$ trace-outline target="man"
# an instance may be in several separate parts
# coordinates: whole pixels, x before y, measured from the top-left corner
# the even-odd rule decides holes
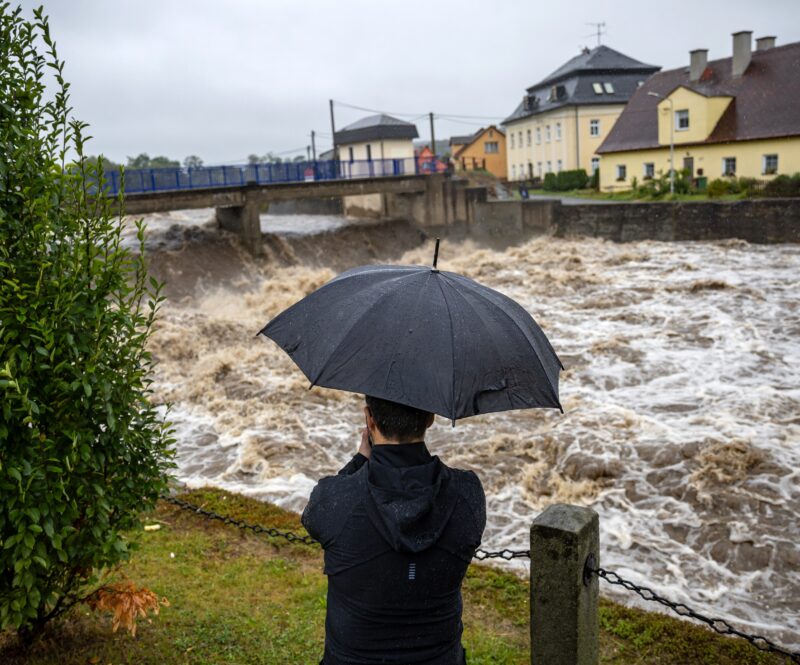
[[[462,622],[461,584],[473,555],[480,543],[485,523],[485,497],[479,478],[472,472],[449,468],[427,450],[423,437],[435,418],[431,413],[373,397],[366,396],[366,424],[358,453],[336,476],[323,478],[313,491],[302,518],[306,530],[323,545],[328,588],[324,665],[368,665],[387,664],[464,665],[467,657],[461,644]]]

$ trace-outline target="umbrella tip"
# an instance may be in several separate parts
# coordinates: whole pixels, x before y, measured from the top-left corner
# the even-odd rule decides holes
[[[439,252],[440,242],[440,238],[437,237],[435,246],[433,262],[433,270],[437,270],[437,265]]]

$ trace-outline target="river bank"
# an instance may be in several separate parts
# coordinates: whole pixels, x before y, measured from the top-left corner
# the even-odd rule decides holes
[[[53,627],[32,653],[22,656],[9,647],[10,636],[0,633],[0,659],[7,665],[84,665],[88,663],[136,663],[140,665],[191,665],[207,663],[282,665],[286,663],[317,663],[323,649],[326,581],[321,573],[322,561],[320,550],[251,534],[162,503],[145,521],[160,527],[157,531],[140,531],[129,535],[139,546],[131,563],[120,570],[138,585],[146,586],[170,602],[151,623],[140,619],[137,637],[111,632],[110,617],[74,610],[59,627]],[[743,641],[718,636],[703,628],[673,618],[629,608],[604,600],[600,609],[601,665],[626,665],[635,662],[651,665],[778,665],[783,660],[761,653]],[[502,569],[473,564],[464,583],[464,641],[471,665],[522,665],[530,662],[529,647],[528,582]],[[269,504],[215,490],[197,490],[182,496],[192,503],[247,521],[301,532],[298,516]]]

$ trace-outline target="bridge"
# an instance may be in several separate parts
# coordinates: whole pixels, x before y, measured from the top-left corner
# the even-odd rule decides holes
[[[119,171],[107,171],[103,188],[109,196],[123,193],[125,214],[143,214],[176,210],[214,207],[220,227],[238,234],[247,248],[257,256],[261,251],[260,213],[269,202],[307,198],[350,197],[378,194],[382,197],[382,215],[388,218],[404,218],[426,227],[447,226],[457,222],[469,222],[472,201],[485,200],[485,190],[466,188],[466,182],[437,172],[438,161],[412,158],[349,162],[338,161],[213,167],[190,169],[128,169],[121,175]]]

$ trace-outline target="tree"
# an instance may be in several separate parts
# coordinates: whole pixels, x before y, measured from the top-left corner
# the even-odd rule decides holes
[[[195,155],[190,155],[185,158],[183,162],[184,168],[198,168],[203,166],[203,160],[199,156]]]
[[[152,361],[146,345],[161,302],[161,284],[147,276],[144,254],[144,226],[138,222],[139,253],[122,246],[121,201],[96,195],[103,187],[102,161],[85,158],[85,124],[71,118],[67,85],[43,9],[34,10],[34,19],[26,22],[20,9],[0,4],[0,243],[0,543],[0,629],[16,628],[24,639],[32,639],[46,624],[97,589],[102,573],[130,556],[130,545],[123,533],[139,524],[139,513],[152,507],[167,485],[171,456],[171,429],[150,400]]]
[[[147,153],[141,153],[135,157],[127,157],[127,168],[138,169],[149,168],[151,160]]]
[[[165,156],[156,156],[151,159],[149,166],[151,168],[180,168],[180,162],[176,160],[173,160]]]

